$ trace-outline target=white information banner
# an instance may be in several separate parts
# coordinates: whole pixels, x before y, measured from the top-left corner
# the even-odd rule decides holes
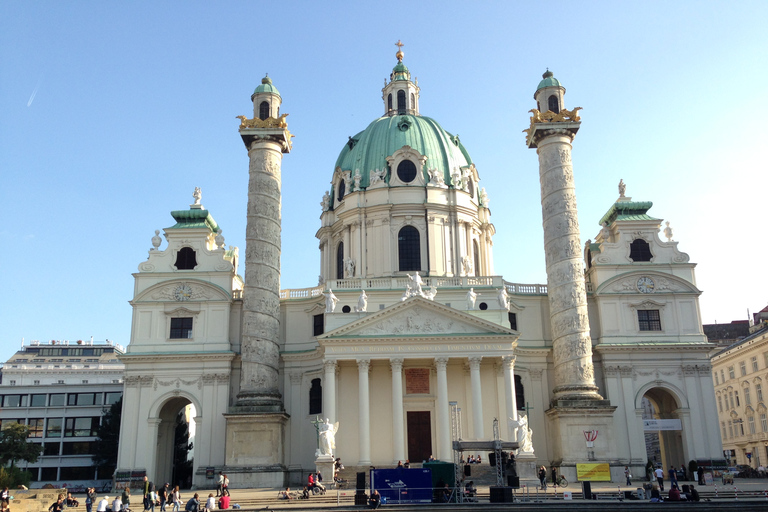
[[[644,426],[644,431],[678,431],[682,430],[681,419],[651,419],[649,420],[643,420]]]

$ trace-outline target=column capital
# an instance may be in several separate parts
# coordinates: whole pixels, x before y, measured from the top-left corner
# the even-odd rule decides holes
[[[506,355],[508,356],[503,356],[501,359],[503,365],[505,369],[514,369],[514,366],[516,362],[516,355]]]
[[[402,358],[391,358],[390,361],[391,368],[393,372],[401,372],[403,368],[404,359]]]
[[[335,360],[327,360],[323,362],[324,369],[326,373],[332,372],[336,372],[336,371],[338,367],[338,362]]]
[[[468,357],[469,365],[471,370],[479,370],[482,359],[482,356],[470,356],[472,357]]]
[[[359,372],[368,372],[370,367],[370,359],[357,359],[356,361],[357,363]]]
[[[434,360],[438,371],[445,371],[447,367],[447,365],[449,358],[445,357],[436,357]]]

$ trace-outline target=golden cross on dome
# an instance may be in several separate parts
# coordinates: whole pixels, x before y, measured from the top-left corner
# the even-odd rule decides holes
[[[400,51],[404,45],[399,39],[398,42],[394,44],[398,47]]]
[[[399,39],[398,42],[394,44],[399,47],[396,56],[399,62],[402,62],[403,56],[404,58],[404,53],[402,52],[402,48],[404,45]]]

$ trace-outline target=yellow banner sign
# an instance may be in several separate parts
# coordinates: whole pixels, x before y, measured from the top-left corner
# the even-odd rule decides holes
[[[610,468],[609,463],[585,463],[585,464],[576,464],[577,472],[577,479],[580,481],[611,481]]]

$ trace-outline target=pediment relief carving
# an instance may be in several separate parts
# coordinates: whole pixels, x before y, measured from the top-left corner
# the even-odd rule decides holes
[[[640,271],[636,271],[627,274],[623,274],[610,279],[600,285],[596,291],[597,295],[606,294],[614,294],[641,293],[638,289],[638,279],[645,276],[650,277],[655,285],[651,294],[672,293],[701,293],[696,287],[684,280],[668,274],[663,274],[658,272]]]
[[[191,302],[215,300],[213,301],[230,300],[230,295],[219,287],[205,282],[194,280],[174,280],[176,281],[163,282],[149,288],[140,293],[134,298],[134,302],[158,301]]]
[[[405,301],[378,312],[374,314],[325,334],[320,338],[329,338],[337,336],[352,337],[423,335],[431,336],[460,335],[503,335],[516,336],[511,330],[473,316],[418,297],[414,297]]]

